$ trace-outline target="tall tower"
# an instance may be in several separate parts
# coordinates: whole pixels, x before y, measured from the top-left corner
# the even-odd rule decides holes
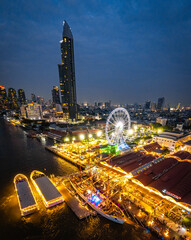
[[[163,96],[162,98],[158,98],[157,110],[159,111],[163,110],[165,102],[165,98]]]
[[[26,104],[26,100],[25,93],[23,89],[19,89],[18,92],[18,99],[21,105],[24,104]]]
[[[15,89],[11,88],[9,88],[8,91],[8,95],[10,107],[10,109],[14,110],[12,109],[17,109],[18,107],[18,102],[16,93]]]
[[[7,110],[8,108],[8,101],[5,87],[4,86],[0,86],[0,111],[3,110]]]
[[[61,56],[62,62],[63,63],[59,64],[58,63],[61,94],[61,98],[63,110],[64,112],[68,112],[69,116],[69,118],[73,120],[78,118],[77,117],[77,108],[76,91],[75,72],[74,57],[73,36],[70,28],[67,22],[65,20],[63,23],[63,38],[60,42],[61,48]]]

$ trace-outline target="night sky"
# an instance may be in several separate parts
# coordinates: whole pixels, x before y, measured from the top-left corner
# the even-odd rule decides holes
[[[191,0],[132,0],[127,1],[101,0],[70,0],[66,1],[50,0],[43,1],[35,0],[0,0],[0,84],[6,87],[23,88],[26,92],[27,97],[30,98],[30,94],[34,92],[38,96],[42,96],[50,100],[52,85],[59,85],[59,77],[57,64],[61,63],[60,48],[60,42],[62,35],[62,24],[65,19],[71,27],[74,38],[74,45],[77,91],[77,99],[79,103],[84,102],[105,101],[111,99],[113,103],[122,103],[129,104],[137,102],[142,104],[147,100],[157,101],[157,97],[165,97],[168,104],[175,105],[179,102],[185,105],[191,105]]]

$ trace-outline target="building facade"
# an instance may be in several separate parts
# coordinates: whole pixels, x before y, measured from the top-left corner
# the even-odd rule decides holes
[[[18,92],[18,100],[21,105],[24,104],[26,104],[26,98],[25,93],[23,89],[19,89]]]
[[[40,104],[34,103],[29,103],[31,104],[23,105],[20,107],[21,117],[24,118],[34,120],[38,120],[43,118],[42,111],[42,106]]]
[[[14,110],[18,109],[18,101],[15,89],[11,88],[8,89],[8,93],[9,107],[10,109]]]
[[[163,96],[162,98],[158,98],[157,110],[159,111],[163,110],[165,103],[165,99]]]
[[[0,86],[0,111],[5,110],[9,109],[8,108],[8,100],[5,87],[4,86]]]
[[[61,48],[61,55],[62,63],[58,65],[59,71],[60,86],[61,92],[61,98],[63,111],[67,114],[68,113],[70,119],[74,120],[77,119],[77,108],[76,91],[75,70],[74,59],[74,55],[73,36],[71,30],[67,22],[65,21],[64,20],[63,29],[63,38],[60,42]]]
[[[60,98],[59,91],[59,87],[57,86],[53,86],[52,95],[52,101],[54,105],[59,104],[60,104]]]

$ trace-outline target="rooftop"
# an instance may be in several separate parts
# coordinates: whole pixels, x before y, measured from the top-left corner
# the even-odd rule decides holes
[[[41,191],[44,197],[47,202],[60,197],[62,196],[61,194],[53,184],[48,177],[44,176],[40,177],[39,177],[33,180],[37,183],[37,184]]]
[[[30,206],[35,205],[36,203],[33,196],[29,186],[28,183],[29,182],[24,181],[23,182],[19,182],[16,184],[17,190],[18,195],[19,197],[21,208],[22,209],[23,209]]]

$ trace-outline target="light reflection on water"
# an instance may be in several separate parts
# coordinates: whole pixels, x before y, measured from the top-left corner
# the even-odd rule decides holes
[[[17,199],[14,188],[13,181],[14,176],[18,173],[22,173],[29,177],[32,170],[36,169],[44,172],[48,175],[53,174],[56,176],[63,176],[78,171],[76,167],[60,158],[45,150],[44,146],[45,142],[43,144],[35,139],[31,139],[27,137],[23,130],[8,123],[4,122],[4,120],[0,118],[0,164],[1,162],[0,172],[0,239],[41,239],[45,240],[54,239],[105,239],[117,240],[124,239],[132,240],[145,239],[153,239],[155,238],[143,234],[143,230],[124,224],[122,225],[116,224],[98,216],[96,217],[80,221],[77,218],[65,203],[47,210],[40,201],[42,200],[37,196],[37,202],[39,202],[41,207],[39,212],[33,214],[28,217],[22,218],[21,219]]]

